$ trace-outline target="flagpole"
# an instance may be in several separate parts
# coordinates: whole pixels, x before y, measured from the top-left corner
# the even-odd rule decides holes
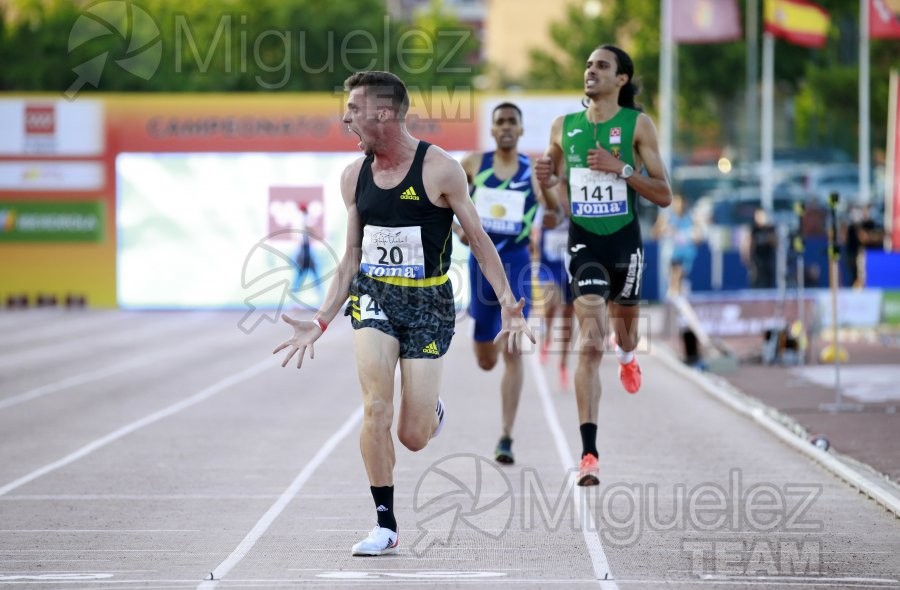
[[[858,113],[859,141],[858,154],[859,162],[859,201],[864,204],[870,203],[870,110],[870,55],[869,38],[870,34],[869,11],[869,4],[871,0],[860,0],[859,64],[859,109]]]
[[[888,118],[888,130],[885,197],[885,241],[890,243],[890,251],[896,252],[900,251],[900,240],[898,236],[900,230],[895,223],[896,208],[900,205],[897,198],[900,193],[897,177],[900,172],[897,150],[898,138],[898,127],[900,123],[898,119],[898,81],[898,69],[891,69],[889,81]]]
[[[761,202],[764,209],[771,214],[773,210],[773,166],[774,88],[774,35],[766,30],[763,35],[763,54],[761,128],[761,159],[760,178]]]
[[[660,71],[660,93],[659,112],[660,126],[659,133],[660,153],[667,171],[671,173],[673,153],[673,130],[674,126],[673,105],[675,101],[673,80],[674,58],[674,47],[672,25],[672,0],[661,0],[661,19],[662,23],[661,38]]]
[[[745,161],[750,163],[759,161],[759,156],[756,135],[758,127],[758,104],[759,99],[758,76],[758,50],[759,38],[758,15],[758,0],[747,0],[746,11],[746,44],[747,48],[746,61],[746,95],[745,99],[746,119],[746,148]]]

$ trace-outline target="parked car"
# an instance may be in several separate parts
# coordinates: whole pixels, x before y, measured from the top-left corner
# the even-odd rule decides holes
[[[704,195],[716,190],[732,187],[731,175],[721,172],[716,165],[687,165],[675,168],[672,173],[671,183],[674,192],[683,195],[689,204],[694,202]]]
[[[748,225],[752,223],[755,210],[763,206],[761,193],[759,187],[740,187],[727,192],[713,194],[710,221],[712,225],[725,226],[733,226]],[[772,221],[777,224],[785,224],[793,228],[798,222],[794,206],[799,202],[804,203],[811,198],[811,194],[796,187],[781,184],[773,193]]]

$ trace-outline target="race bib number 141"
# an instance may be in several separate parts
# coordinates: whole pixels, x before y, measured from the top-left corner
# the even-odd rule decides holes
[[[599,218],[628,214],[627,186],[624,179],[615,174],[596,171],[585,168],[572,168],[570,172],[570,188],[571,212],[572,216]]]

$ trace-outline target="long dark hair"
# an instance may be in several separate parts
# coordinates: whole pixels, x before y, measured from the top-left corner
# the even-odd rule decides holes
[[[639,94],[640,90],[639,86],[634,80],[634,64],[632,59],[625,51],[618,47],[610,44],[605,44],[595,48],[606,50],[615,54],[617,64],[616,75],[623,74],[627,76],[628,80],[624,86],[620,89],[618,99],[618,104],[623,107],[643,111],[642,105],[635,103],[635,97]]]

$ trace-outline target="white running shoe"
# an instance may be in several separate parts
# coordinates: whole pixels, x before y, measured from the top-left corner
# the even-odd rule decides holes
[[[435,411],[438,418],[438,425],[431,437],[431,438],[435,438],[441,433],[445,420],[445,410],[444,405],[441,398],[439,396],[436,406]]]
[[[357,556],[377,556],[396,552],[398,547],[399,533],[390,529],[381,527],[376,525],[369,534],[367,538],[354,545],[352,549],[352,555]]]

